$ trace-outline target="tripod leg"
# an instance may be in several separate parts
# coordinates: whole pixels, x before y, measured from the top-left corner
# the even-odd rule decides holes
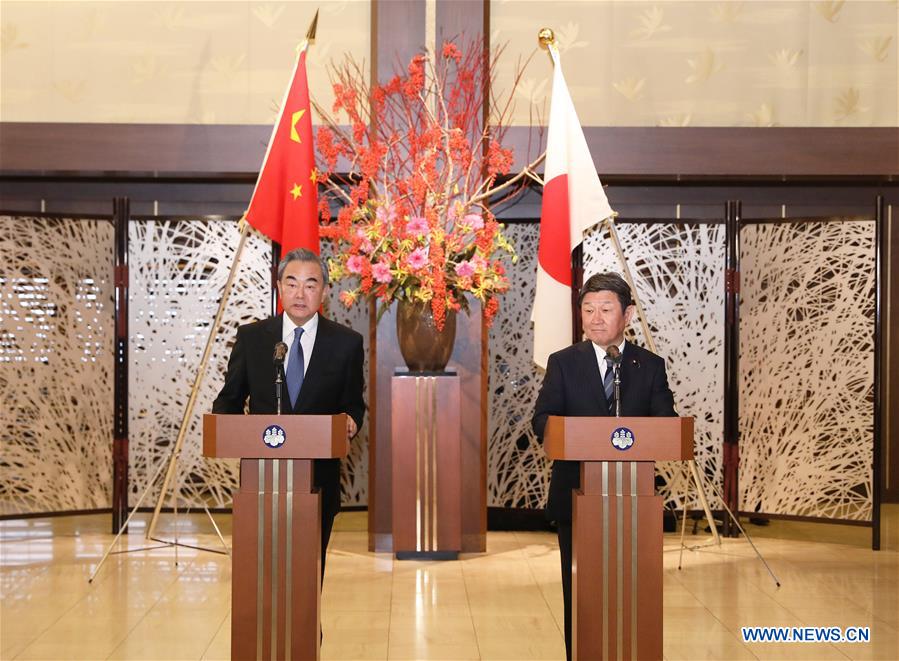
[[[225,550],[228,556],[231,557],[231,551],[227,545],[220,530],[208,509],[205,504],[203,506],[204,510]]]
[[[720,499],[721,497],[723,507],[739,531],[744,535],[758,558],[763,564],[778,588],[782,585],[779,580],[748,534],[738,521],[738,519],[727,505],[722,496],[712,484],[712,487]]]
[[[173,510],[175,522],[174,539],[174,543],[175,557],[174,561],[176,568],[179,564],[179,539],[178,535],[179,531],[179,521],[178,512],[177,495],[179,492],[179,485],[176,484],[176,488],[173,491],[172,497],[173,505]]]
[[[714,543],[720,546],[721,542],[715,522],[714,518],[711,512],[699,474],[697,470],[695,460],[688,461],[690,471],[697,491],[697,495],[699,499],[705,514],[709,522]]]
[[[133,517],[161,473],[166,464],[162,462],[153,477],[148,483],[126,520],[122,525],[109,546],[104,553],[97,566],[87,579],[90,584],[97,574]]]

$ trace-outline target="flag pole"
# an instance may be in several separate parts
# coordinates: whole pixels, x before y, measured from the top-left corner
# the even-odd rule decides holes
[[[614,217],[618,215],[616,211],[614,216],[606,219],[603,222],[608,230],[611,241],[615,249],[626,280],[631,290],[633,299],[644,336],[646,340],[649,350],[654,353],[658,353],[648,325],[643,307],[640,301],[638,293],[631,273],[623,252],[614,222]]]
[[[168,465],[159,495],[145,535],[147,539],[152,539],[164,501],[176,469],[177,462],[191,421],[199,390],[203,381],[216,337],[220,326],[247,237],[249,226],[245,213],[239,222],[240,238],[213,324],[210,329],[205,348],[183,416],[176,441],[169,456]],[[317,9],[303,41],[297,48],[298,55],[307,50],[309,45],[315,41],[319,12]]]

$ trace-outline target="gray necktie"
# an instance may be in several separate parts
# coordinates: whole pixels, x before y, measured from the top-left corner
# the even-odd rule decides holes
[[[609,411],[613,410],[614,380],[614,372],[612,359],[606,355],[605,359],[606,363],[606,369],[603,381],[603,385],[607,401],[609,406]]]
[[[303,333],[303,327],[297,327],[294,331],[294,339],[291,348],[286,373],[286,377],[288,393],[290,398],[291,406],[295,407],[298,396],[303,382],[304,374],[304,356],[302,346],[300,340]]]

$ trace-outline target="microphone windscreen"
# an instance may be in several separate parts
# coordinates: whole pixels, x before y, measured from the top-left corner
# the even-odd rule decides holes
[[[282,342],[275,343],[273,360],[277,363],[279,362],[283,362],[286,356],[288,349],[287,343]]]

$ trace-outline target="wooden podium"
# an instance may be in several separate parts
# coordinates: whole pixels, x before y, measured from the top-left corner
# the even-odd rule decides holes
[[[544,435],[544,448],[549,460],[581,461],[581,488],[573,493],[572,526],[572,659],[662,659],[663,627],[662,499],[654,491],[654,461],[693,459],[693,418],[628,417],[565,417],[549,416]]]
[[[313,486],[313,459],[342,458],[347,454],[346,415],[207,415],[203,419],[203,454],[207,457],[240,459],[240,486],[233,499],[231,657],[236,660],[255,659],[318,659],[320,650],[321,528],[321,496]]]
[[[454,373],[405,372],[396,374],[391,380],[392,426],[391,442],[392,470],[392,523],[393,551],[398,559],[456,559],[462,548],[462,457],[460,437],[460,378]]]

